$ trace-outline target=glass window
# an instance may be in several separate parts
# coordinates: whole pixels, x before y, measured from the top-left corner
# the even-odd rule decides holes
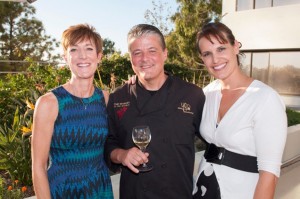
[[[287,5],[296,4],[300,3],[300,0],[273,0],[273,6],[280,6]]]
[[[251,76],[250,72],[251,70],[251,53],[243,53],[240,57],[239,55],[240,65],[241,69],[246,75]]]
[[[248,10],[253,9],[254,2],[252,1],[254,0],[237,0],[237,9],[236,9],[237,11]]]
[[[273,6],[272,5],[272,0],[256,0],[255,3],[255,9],[264,8]]]
[[[289,94],[300,95],[300,52],[271,52],[270,55],[270,64],[268,84],[274,88],[280,93],[283,94]]]
[[[253,53],[252,68],[252,77],[255,79],[257,79],[267,84],[268,78],[269,59],[269,53],[265,53],[265,52],[263,53]]]

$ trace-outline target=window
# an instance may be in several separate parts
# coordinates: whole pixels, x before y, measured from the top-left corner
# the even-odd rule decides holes
[[[300,4],[300,0],[237,0],[236,6],[236,10],[239,11],[255,9],[271,7],[289,5],[296,4]]]
[[[243,60],[241,58],[241,65],[242,69],[246,74],[267,84],[276,90],[281,94],[296,95],[300,95],[300,51],[288,51],[286,52],[244,52]]]
[[[273,0],[273,6],[281,6],[295,4],[300,3],[300,0]]]
[[[242,57],[241,55],[240,58],[240,63],[241,69],[246,75],[251,76],[251,53],[243,53]]]
[[[254,0],[237,0],[237,9],[236,9],[237,11],[248,10],[253,9]]]
[[[256,0],[255,3],[255,9],[263,8],[272,7],[272,0]]]
[[[253,53],[252,66],[252,77],[259,80],[263,81],[264,83],[268,83],[268,78],[269,60],[269,53]]]
[[[280,93],[287,94],[295,94],[300,95],[300,52],[271,52],[270,55],[270,68],[269,75],[268,84],[274,88]]]

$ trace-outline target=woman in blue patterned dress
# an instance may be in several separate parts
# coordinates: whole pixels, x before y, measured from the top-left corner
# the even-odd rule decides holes
[[[64,51],[64,58],[71,71],[71,78],[69,82],[54,89],[39,98],[36,104],[33,122],[32,147],[32,174],[34,187],[37,198],[46,199],[50,198],[77,199],[109,199],[113,198],[111,182],[108,170],[103,158],[103,146],[108,132],[107,121],[106,104],[108,100],[108,92],[100,90],[93,85],[94,74],[102,56],[102,41],[101,36],[97,33],[93,27],[86,24],[81,24],[70,27],[64,31],[62,37],[62,44]]]

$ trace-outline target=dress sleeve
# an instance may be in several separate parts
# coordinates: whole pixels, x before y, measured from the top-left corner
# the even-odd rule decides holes
[[[258,107],[254,122],[254,129],[253,129],[255,140],[258,165],[259,170],[267,171],[272,173],[278,177],[280,176],[280,170],[282,158],[283,153],[286,140],[287,132],[287,118],[285,110],[285,106],[280,97],[275,91],[271,90],[267,95],[262,95],[260,106]]]

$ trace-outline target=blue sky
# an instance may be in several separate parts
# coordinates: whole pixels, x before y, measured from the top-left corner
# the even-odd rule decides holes
[[[87,23],[94,26],[103,38],[108,38],[114,42],[116,49],[120,50],[124,53],[127,52],[127,46],[126,39],[127,33],[131,27],[139,23],[145,23],[146,21],[144,17],[145,11],[153,8],[152,0],[38,0],[31,4],[36,8],[36,18],[42,21],[47,34],[55,38],[60,42],[61,35],[64,30],[70,26],[80,23]],[[175,11],[177,6],[176,0],[166,0],[161,2],[167,2],[170,7]]]

